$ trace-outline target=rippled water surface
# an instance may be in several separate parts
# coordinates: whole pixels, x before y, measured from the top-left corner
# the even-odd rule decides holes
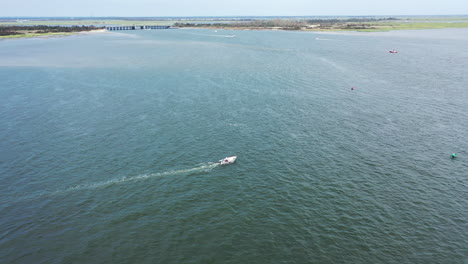
[[[468,29],[451,29],[376,33],[319,34],[302,32],[177,30],[127,31],[56,38],[0,41],[0,257],[2,263],[435,263],[466,263],[468,256],[468,191]],[[239,157],[235,164],[221,167],[214,161],[233,154]],[[399,50],[397,54],[387,53],[391,49]]]

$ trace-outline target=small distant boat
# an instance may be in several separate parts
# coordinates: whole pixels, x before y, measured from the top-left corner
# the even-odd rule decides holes
[[[234,163],[237,158],[237,156],[230,156],[232,157],[227,157],[223,159],[219,160],[219,163],[222,165],[226,165]]]
[[[390,50],[389,53],[398,53],[398,51],[394,50]]]

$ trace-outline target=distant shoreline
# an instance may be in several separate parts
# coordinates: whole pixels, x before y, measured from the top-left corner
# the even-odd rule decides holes
[[[87,27],[74,27],[70,28],[64,27],[63,28],[55,26],[56,27],[40,26],[27,26],[23,27],[15,26],[5,26],[1,27],[0,25],[0,40],[5,39],[30,38],[34,38],[59,37],[72,35],[83,34],[92,34],[101,33],[107,30],[103,28]]]
[[[56,37],[60,37],[78,35],[82,35],[95,34],[99,33],[108,32],[104,29],[100,30],[96,30],[81,32],[73,32],[53,33],[36,33],[32,34],[18,35],[0,36],[0,40],[14,39],[35,38],[43,38]]]
[[[374,17],[257,17],[202,17],[180,18],[82,18],[75,19],[59,18],[6,18],[0,19],[0,33],[7,28],[14,32],[16,27],[46,27],[46,30],[21,30],[10,35],[0,34],[0,39],[57,37],[81,34],[99,33],[106,32],[105,26],[170,26],[174,28],[186,28],[220,30],[258,30],[312,32],[385,32],[399,30],[434,29],[457,28],[468,28],[468,16],[442,16],[382,17],[376,16]],[[76,28],[77,32],[61,32],[61,27]],[[87,30],[96,26],[98,30]],[[48,31],[47,27],[54,28]]]
[[[188,29],[202,29],[223,30],[252,30],[263,31],[261,30],[270,31],[286,31],[309,32],[363,32],[363,33],[367,32],[371,33],[372,32],[386,32],[390,31],[409,30],[422,30],[439,29],[462,28],[468,28],[468,23],[466,26],[454,27],[424,27],[406,28],[402,28],[380,29],[379,28],[373,29],[289,29],[270,27],[272,28],[264,27],[253,28],[239,27],[202,27],[204,26],[196,27],[181,27]]]
[[[378,32],[396,30],[429,29],[456,28],[468,28],[468,19],[453,18],[453,20],[440,21],[438,20],[428,20],[424,21],[407,19],[387,18],[354,18],[340,19],[334,18],[332,19],[319,19],[297,20],[271,19],[273,20],[257,20],[245,22],[235,22],[229,23],[225,22],[207,23],[200,23],[180,22],[174,23],[174,27],[182,28],[228,29],[239,30],[276,30],[299,31],[310,31],[314,32],[329,31],[349,31],[372,32]]]

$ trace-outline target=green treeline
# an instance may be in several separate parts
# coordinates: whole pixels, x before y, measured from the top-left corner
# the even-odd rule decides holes
[[[306,22],[311,24],[320,23],[338,23],[359,22],[363,23],[364,22],[374,22],[383,21],[400,20],[396,18],[388,17],[390,18],[356,18],[336,19],[307,19]]]
[[[97,29],[101,29],[104,27],[86,26],[72,26],[68,27],[60,26],[55,26],[38,25],[34,26],[0,26],[0,36],[17,35],[25,34],[30,33],[40,33],[38,34],[47,33],[67,33],[76,32],[89,31]]]
[[[377,22],[399,20],[396,18],[348,18],[346,19],[306,19],[302,20],[280,19],[258,20],[252,20],[239,22],[221,23],[184,23],[178,22],[173,25],[176,27],[200,27],[207,28],[205,27],[220,28],[278,28],[290,30],[298,30],[313,27],[320,29],[365,29],[372,28],[370,23]]]

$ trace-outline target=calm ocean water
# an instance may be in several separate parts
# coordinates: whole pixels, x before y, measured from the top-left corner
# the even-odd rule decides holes
[[[258,31],[167,30],[117,32],[56,38],[5,40],[0,43],[0,263],[427,263],[468,263],[468,29],[449,29],[374,33],[322,33]],[[214,161],[230,155],[238,155],[237,163],[219,167]],[[399,50],[398,54],[387,53],[391,49]],[[450,159],[452,152],[459,158]]]

